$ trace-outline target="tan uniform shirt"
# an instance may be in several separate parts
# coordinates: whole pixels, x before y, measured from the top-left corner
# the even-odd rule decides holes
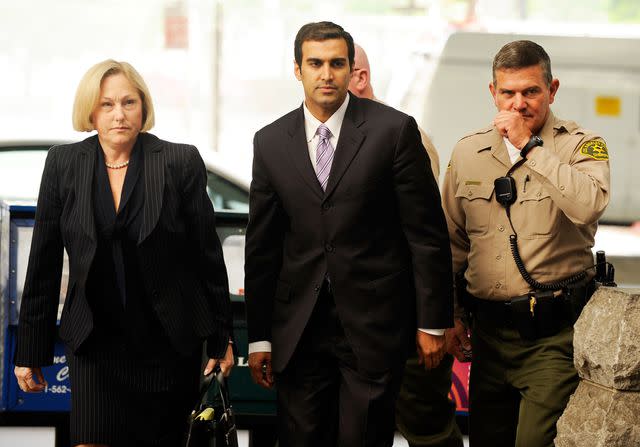
[[[436,183],[439,183],[439,176],[440,172],[439,165],[439,157],[436,149],[425,131],[418,125],[418,129],[420,133],[422,143],[425,148],[430,160],[431,167]],[[375,97],[374,100],[383,104],[387,105],[385,102]]]
[[[534,279],[544,283],[563,279],[593,264],[592,248],[598,221],[609,201],[609,165],[606,147],[599,136],[578,126],[575,122],[559,120],[550,114],[539,135],[545,144],[534,150],[527,161],[513,173],[517,190],[517,200],[511,207],[511,219],[518,236],[518,247],[526,268]],[[513,233],[504,207],[494,199],[494,179],[505,175],[512,165],[502,137],[494,127],[479,131],[460,140],[454,149],[442,188],[443,204],[448,223],[455,272],[460,270],[467,260],[468,266],[465,276],[468,282],[468,291],[479,299],[506,300],[526,293],[532,289],[520,275],[510,250],[509,236]]]
[[[431,168],[435,178],[437,184],[438,183],[440,171],[439,166],[439,157],[435,147],[434,146],[424,130],[419,127],[422,143],[425,148],[430,160]]]

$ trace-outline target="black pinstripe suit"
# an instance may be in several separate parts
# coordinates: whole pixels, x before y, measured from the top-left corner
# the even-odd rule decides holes
[[[188,398],[197,387],[200,344],[206,337],[208,356],[223,357],[231,331],[231,318],[227,277],[220,244],[216,233],[213,208],[206,192],[206,172],[196,147],[165,142],[150,134],[142,133],[139,137],[144,156],[143,186],[144,194],[143,216],[137,246],[141,283],[155,315],[173,348],[173,369],[157,365],[172,364],[165,359],[160,364],[131,366],[131,360],[112,349],[95,351],[95,343],[87,342],[95,326],[87,284],[98,243],[92,190],[99,148],[96,135],[76,144],[57,146],[49,151],[41,183],[30,257],[21,308],[15,357],[15,365],[35,367],[52,364],[57,308],[64,246],[69,256],[69,285],[60,325],[60,335],[67,347],[73,392],[72,399],[72,437],[74,442],[100,442],[114,446],[127,445],[131,439],[131,426],[121,429],[133,413],[136,419],[147,408],[159,409],[161,416],[145,421],[135,435],[141,439],[156,439],[151,445],[174,445],[189,404]]]
[[[146,133],[139,135],[144,153],[144,202],[142,224],[138,241],[143,286],[156,316],[175,350],[190,360],[203,339],[207,339],[207,352],[210,357],[223,357],[231,331],[231,318],[227,277],[220,244],[215,229],[215,219],[212,205],[206,193],[206,172],[196,147],[166,142]],[[60,325],[60,335],[71,352],[77,352],[92,332],[94,319],[86,294],[87,279],[96,251],[96,234],[92,189],[98,145],[97,135],[78,143],[53,147],[49,152],[41,183],[31,250],[20,315],[15,360],[15,365],[35,367],[52,364],[56,317],[61,275],[63,247],[68,251],[70,267],[69,287]],[[144,391],[164,390],[156,369],[149,374],[136,374],[125,379],[133,389]]]

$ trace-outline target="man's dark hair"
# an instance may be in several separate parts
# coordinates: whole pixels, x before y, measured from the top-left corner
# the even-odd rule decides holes
[[[349,67],[352,68],[354,64],[355,51],[353,37],[340,26],[332,22],[324,21],[322,22],[315,22],[306,24],[301,27],[296,36],[294,44],[294,54],[295,60],[300,68],[302,65],[302,44],[306,41],[322,41],[332,39],[345,39],[348,50],[348,57]]]
[[[517,40],[509,43],[503,46],[495,56],[493,62],[493,85],[496,86],[496,70],[520,69],[536,65],[540,65],[543,72],[543,76],[547,86],[550,86],[553,79],[551,71],[551,64],[549,56],[541,46],[534,42],[527,40]]]

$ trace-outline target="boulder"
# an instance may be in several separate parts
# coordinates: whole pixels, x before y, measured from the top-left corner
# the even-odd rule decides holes
[[[580,377],[616,390],[633,390],[640,391],[640,289],[626,289],[606,287],[600,287],[583,310],[581,315],[575,325],[574,340],[574,363]]]
[[[628,289],[600,287],[585,307],[574,327],[574,363],[581,380],[557,424],[556,447],[621,447],[640,446],[640,289]]]
[[[622,391],[606,388],[583,379],[571,397],[566,409],[557,424],[557,436],[555,440],[555,447],[628,447],[640,445],[640,396],[639,392]]]

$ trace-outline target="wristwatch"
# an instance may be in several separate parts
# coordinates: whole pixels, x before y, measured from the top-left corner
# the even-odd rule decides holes
[[[541,146],[543,145],[543,141],[540,137],[536,135],[532,135],[527,143],[522,149],[520,153],[520,154],[522,158],[526,158],[527,153],[533,148],[537,146]]]

